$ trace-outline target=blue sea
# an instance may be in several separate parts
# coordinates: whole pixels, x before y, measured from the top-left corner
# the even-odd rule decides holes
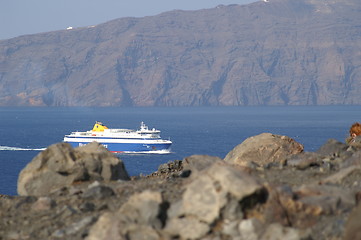
[[[282,106],[264,107],[197,107],[189,108],[185,107],[171,108],[101,108],[21,108],[0,107],[0,194],[16,195],[17,178],[20,172],[41,150],[52,144],[61,142],[65,134],[75,131],[83,131],[90,130],[96,121],[100,121],[112,128],[122,128],[137,129],[142,120],[150,127],[159,129],[163,138],[169,138],[173,141],[172,153],[160,155],[156,154],[119,154],[119,158],[124,161],[128,173],[132,176],[149,174],[157,170],[158,166],[169,161],[178,160],[194,154],[205,154],[224,158],[227,153],[247,138],[265,132],[289,136],[304,145],[306,151],[315,151],[328,140],[332,138],[342,142],[347,136],[349,128],[354,122],[361,121],[361,106]]]

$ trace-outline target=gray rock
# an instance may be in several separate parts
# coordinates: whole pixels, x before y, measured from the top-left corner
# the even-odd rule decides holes
[[[37,211],[42,211],[49,210],[54,207],[56,206],[56,205],[55,201],[48,197],[41,197],[32,205],[31,209]]]
[[[361,239],[361,220],[360,222],[361,216],[361,205],[358,205],[351,213],[348,218],[346,223],[345,228],[344,240],[352,240]]]
[[[341,163],[341,167],[343,168],[351,166],[359,166],[360,168],[361,164],[361,150],[358,151],[352,154],[352,156],[348,158],[343,162]]]
[[[239,219],[243,219],[244,215],[242,211],[242,206],[237,198],[231,198],[233,197],[229,198],[226,205],[225,206],[222,210],[222,217],[226,220],[235,221]]]
[[[353,208],[356,204],[356,199],[354,193],[350,189],[346,189],[338,186],[330,185],[308,184],[310,185],[304,185],[295,189],[294,191],[297,195],[297,199],[304,204],[305,212],[312,213],[316,215],[327,214],[334,214],[347,211]]]
[[[322,159],[321,155],[316,153],[310,152],[303,152],[299,154],[291,155],[287,160],[287,165],[290,166],[294,167],[300,170],[304,170],[311,166],[318,166],[322,165]]]
[[[103,239],[146,239],[146,236],[149,236],[149,239],[159,239],[158,234],[156,229],[159,229],[163,227],[163,221],[159,218],[160,212],[164,210],[161,208],[162,198],[160,193],[146,190],[147,191],[132,195],[127,202],[123,204],[117,212],[113,213],[104,213],[95,224],[91,228],[89,232],[88,240]]]
[[[187,188],[183,196],[182,207],[182,214],[190,215],[195,215],[199,220],[210,224],[219,216],[220,210],[224,205],[225,203],[226,192],[219,193],[214,185],[212,178],[208,176],[203,176],[198,179],[192,182]]]
[[[258,220],[254,218],[252,218],[243,220],[239,223],[238,229],[242,240],[258,240],[264,230],[264,227],[262,223]]]
[[[308,237],[309,236],[303,237],[302,236],[298,230],[290,227],[285,227],[277,223],[273,223],[275,224],[270,224],[265,231],[261,238],[263,240],[285,240],[283,239],[292,240],[296,240],[307,239]]]
[[[348,151],[348,150],[350,147],[346,144],[340,142],[334,139],[330,139],[326,142],[327,143],[323,145],[315,152],[321,155],[330,157],[335,158],[339,157],[343,159],[345,159],[351,156],[353,153],[352,151]]]
[[[183,159],[183,169],[185,170],[189,170],[193,172],[198,172],[203,170],[211,166],[215,163],[221,161],[222,161],[222,159],[218,157],[206,155],[193,155]]]
[[[52,145],[37,155],[21,172],[18,179],[18,195],[35,195],[39,196],[48,194],[52,191],[60,188],[64,186],[68,186],[76,182],[82,181],[99,180],[107,181],[121,179],[128,180],[129,178],[122,161],[98,143],[94,142],[87,145],[73,149],[68,143],[61,143]]]
[[[338,172],[337,172],[324,179],[321,181],[319,182],[324,184],[327,183],[331,183],[333,184],[340,183],[343,181],[352,174],[355,173],[359,173],[361,176],[361,166],[351,166],[340,169]]]
[[[184,218],[173,218],[168,221],[166,227],[164,231],[170,235],[175,237],[179,237],[182,239],[201,239],[210,229],[209,225],[205,223],[200,221],[196,218],[195,218],[191,216],[190,217]]]
[[[289,155],[301,153],[303,150],[303,145],[290,138],[286,136],[275,135],[270,133],[262,133],[262,134],[248,138],[240,144],[227,154],[224,160],[229,163],[236,164],[242,166],[247,166],[250,162],[254,161],[256,164],[263,165],[274,162],[284,162]]]
[[[66,238],[70,238],[69,234],[70,235],[71,235],[75,234],[85,227],[89,225],[90,225],[96,221],[96,218],[91,216],[87,216],[89,217],[86,217],[77,222],[73,223],[70,225],[62,229],[60,229],[56,231],[51,235],[56,238],[60,238],[64,239]]]
[[[86,198],[94,198],[101,199],[106,198],[112,196],[116,195],[115,194],[112,188],[105,186],[100,185],[100,186],[91,187],[91,188],[84,192],[83,197]]]
[[[138,194],[133,194],[123,206],[118,211],[117,215],[120,221],[128,224],[130,223],[149,226],[157,228],[161,228],[163,224],[158,217],[161,211],[160,206],[162,202],[162,198],[160,193],[147,190]]]
[[[229,209],[224,207],[231,202],[230,198],[239,203],[240,201],[253,195],[257,195],[264,188],[257,181],[246,173],[238,170],[222,162],[214,164],[203,171],[187,185],[180,202],[171,206],[169,212],[169,218],[178,218],[189,217],[194,218],[203,223],[212,224],[220,215],[222,209]],[[243,216],[241,212],[234,212],[235,217],[225,214],[231,219],[235,219],[240,216]],[[241,207],[230,207],[236,210],[241,211]]]
[[[223,235],[235,240],[241,240],[240,233],[238,230],[239,220],[233,221],[231,221],[227,219],[223,219],[222,223],[222,227],[221,231],[222,235]]]
[[[126,238],[122,235],[120,230],[119,221],[113,213],[107,212],[103,214],[102,214],[96,223],[91,227],[88,235],[86,239],[87,240],[95,240],[112,239],[125,240]]]
[[[157,231],[156,231],[152,228],[148,226],[140,225],[134,225],[127,230],[126,239],[129,240],[167,240],[165,239],[160,237],[160,236]]]

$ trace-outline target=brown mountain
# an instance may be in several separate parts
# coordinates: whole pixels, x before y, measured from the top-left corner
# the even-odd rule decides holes
[[[246,5],[219,6],[213,9],[194,11],[173,11],[150,17],[138,18],[121,18],[96,26],[22,36],[7,40],[0,41],[0,105],[63,106],[186,106],[209,105],[262,105],[361,104],[361,6],[358,0],[269,0],[269,2],[261,1]]]

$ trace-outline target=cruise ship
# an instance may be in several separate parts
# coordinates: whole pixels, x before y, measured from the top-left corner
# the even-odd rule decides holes
[[[123,129],[111,129],[100,122],[96,122],[92,130],[81,132],[74,132],[64,137],[64,142],[68,143],[75,147],[81,146],[89,143],[95,141],[101,144],[110,151],[116,153],[170,153],[170,149],[172,142],[168,140],[161,139],[160,135],[160,131],[154,128],[150,129],[142,121],[139,130]]]

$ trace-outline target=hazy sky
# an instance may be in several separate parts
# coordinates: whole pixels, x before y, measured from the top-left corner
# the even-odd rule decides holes
[[[0,0],[0,39],[5,39],[15,37],[20,35],[37,33],[64,29],[70,26],[75,27],[79,27],[93,25],[105,22],[114,19],[122,17],[138,17],[149,16],[176,9],[187,10],[195,10],[215,7],[221,4],[227,5],[232,4],[246,4],[260,0]]]

